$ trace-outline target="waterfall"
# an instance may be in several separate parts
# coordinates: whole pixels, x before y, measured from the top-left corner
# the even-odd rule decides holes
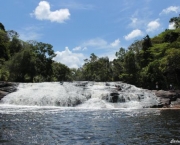
[[[2,104],[15,105],[38,106],[53,106],[85,108],[138,108],[149,107],[154,105],[158,105],[159,101],[158,100],[154,93],[135,87],[135,86],[119,82],[110,82],[106,83],[102,82],[66,82],[62,83],[56,82],[51,83],[47,82],[41,83],[20,83],[18,87],[16,92],[9,94],[2,99],[0,103]]]

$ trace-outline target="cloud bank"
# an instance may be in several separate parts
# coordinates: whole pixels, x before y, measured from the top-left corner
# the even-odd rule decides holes
[[[64,51],[56,51],[55,53],[57,54],[55,58],[54,57],[54,61],[56,61],[66,65],[70,68],[78,68],[82,66],[84,62],[85,56],[81,53],[74,53],[70,51],[68,47],[66,47]]]
[[[50,8],[50,4],[46,1],[43,1],[39,2],[39,4],[35,9],[33,13],[32,12],[31,16],[35,16],[37,18],[35,19],[42,20],[50,20],[51,22],[55,22],[62,23],[66,20],[68,20],[70,16],[70,13],[68,9],[60,9],[55,11],[51,11]]]

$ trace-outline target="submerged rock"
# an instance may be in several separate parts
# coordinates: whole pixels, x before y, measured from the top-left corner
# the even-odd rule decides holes
[[[112,96],[111,100],[113,103],[117,103],[118,101],[119,94],[117,93],[110,93],[110,96]]]

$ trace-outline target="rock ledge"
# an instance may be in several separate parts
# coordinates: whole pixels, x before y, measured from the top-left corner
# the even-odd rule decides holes
[[[152,90],[159,99],[161,103],[163,108],[180,108],[180,90],[171,90],[167,91],[161,90]]]
[[[0,100],[5,96],[10,93],[15,92],[17,89],[18,83],[10,82],[0,82]]]

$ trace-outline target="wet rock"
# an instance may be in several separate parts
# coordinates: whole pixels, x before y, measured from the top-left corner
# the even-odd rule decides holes
[[[111,94],[110,92],[110,96],[112,96],[111,100],[113,103],[117,103],[118,101],[119,93],[112,92]]]
[[[87,82],[80,82],[78,83],[74,86],[79,86],[84,87],[89,83]]]
[[[163,107],[169,107],[173,108],[176,104],[176,106],[180,106],[180,101],[176,101],[180,99],[177,98],[180,98],[180,90],[174,90],[166,91],[162,90],[156,91],[158,90],[153,90],[153,91],[159,99],[162,105],[163,104],[162,108]],[[177,108],[179,107],[174,107]]]
[[[177,97],[176,101],[172,101],[171,104],[175,106],[176,104],[176,106],[179,105],[180,105],[180,99],[178,98]]]
[[[112,101],[113,103],[117,103],[118,101],[118,96],[116,95],[117,96],[112,96]]]
[[[5,96],[10,93],[15,92],[17,89],[18,83],[8,82],[0,82],[0,100]]]
[[[108,83],[104,84],[107,86],[110,86],[110,84]]]

